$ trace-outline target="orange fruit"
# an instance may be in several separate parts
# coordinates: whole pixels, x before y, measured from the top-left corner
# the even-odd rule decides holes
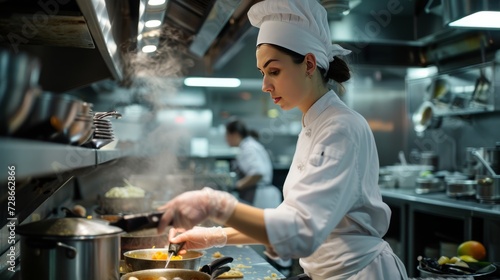
[[[486,256],[486,250],[483,244],[477,241],[471,240],[464,242],[458,246],[457,252],[458,256],[466,255],[471,257],[476,260],[484,260]]]

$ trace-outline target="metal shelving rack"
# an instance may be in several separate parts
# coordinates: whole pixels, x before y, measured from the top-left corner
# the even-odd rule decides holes
[[[21,180],[30,177],[57,175],[61,173],[83,168],[92,167],[127,156],[130,152],[118,150],[101,150],[32,140],[9,138],[0,138],[0,164],[7,170],[7,166],[16,165],[16,179]],[[0,175],[0,181],[5,181],[7,175],[7,171]]]

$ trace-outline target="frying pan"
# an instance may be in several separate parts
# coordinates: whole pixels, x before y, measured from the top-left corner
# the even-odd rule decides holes
[[[144,229],[125,233],[121,235],[121,255],[123,258],[125,252],[134,250],[150,248],[163,248],[168,245],[168,230],[166,230],[160,234],[158,233],[156,228],[152,228],[148,229]]]
[[[127,232],[131,232],[144,229],[156,228],[158,225],[162,215],[163,215],[163,212],[151,212],[147,213],[134,214],[118,215],[100,215],[98,219],[94,219],[94,220],[109,224],[111,226],[118,227]],[[80,215],[76,213],[65,207],[60,208],[66,213],[66,217],[70,217],[85,218]]]
[[[171,280],[175,278],[179,278],[185,280],[210,280],[214,279],[225,272],[229,271],[230,267],[224,265],[233,261],[233,257],[223,257],[213,261],[209,264],[202,266],[198,271],[194,270],[184,269],[171,269],[167,268],[159,269],[153,269],[141,270],[128,273],[122,276],[119,280],[126,280],[135,279],[133,277],[140,280],[156,280],[160,277],[164,277],[168,280]]]
[[[124,253],[124,258],[127,268],[130,272],[150,269],[165,268],[166,263],[166,259],[154,259],[152,258],[155,253],[160,252],[168,255],[168,248],[156,248],[154,249],[146,249],[132,250]],[[188,250],[187,253],[182,255],[182,259],[172,259],[168,264],[167,268],[184,269],[197,269],[200,265],[200,261],[204,254],[200,251]]]

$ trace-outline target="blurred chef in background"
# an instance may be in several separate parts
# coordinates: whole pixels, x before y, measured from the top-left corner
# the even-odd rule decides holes
[[[259,208],[275,208],[282,202],[282,196],[280,190],[272,184],[273,172],[273,167],[269,154],[265,148],[255,137],[250,135],[250,131],[242,120],[233,119],[226,124],[226,140],[229,146],[239,148],[239,152],[236,157],[233,168],[239,177],[234,186],[240,200]]]
[[[243,121],[237,119],[233,119],[226,124],[226,142],[232,147],[239,147],[239,152],[235,160],[233,167],[239,178],[235,185],[235,190],[242,201],[255,207],[264,209],[277,207],[282,201],[282,193],[276,186],[272,185],[273,171],[272,162],[268,152],[262,144],[258,141],[259,135],[257,131],[248,129]],[[267,255],[268,261],[285,275],[287,275],[291,272],[290,268],[292,264],[292,259],[283,259]]]

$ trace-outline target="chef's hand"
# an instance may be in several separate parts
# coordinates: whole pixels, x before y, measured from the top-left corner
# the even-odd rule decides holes
[[[238,201],[234,196],[227,192],[214,190],[208,187],[205,187],[201,190],[185,192],[176,197],[164,205],[157,209],[164,212],[157,229],[160,233],[164,231],[167,226],[171,225],[175,228],[179,228],[190,229],[208,218],[222,225],[227,221],[234,211]]]
[[[193,249],[206,249],[214,247],[224,247],[227,241],[227,236],[223,228],[219,226],[215,227],[194,227],[193,229],[186,231],[182,229],[178,229],[172,228],[169,233],[169,241],[172,243],[177,243],[186,242],[179,253],[184,254],[186,250]]]

